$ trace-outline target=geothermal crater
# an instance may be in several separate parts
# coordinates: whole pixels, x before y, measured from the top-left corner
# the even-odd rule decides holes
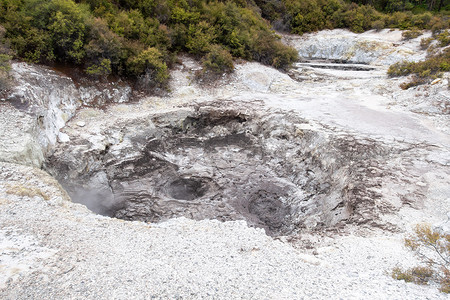
[[[283,111],[259,112],[245,108],[229,109],[227,103],[218,102],[151,116],[143,120],[135,120],[117,125],[101,127],[97,136],[78,135],[70,131],[71,141],[58,148],[47,160],[46,169],[56,177],[69,193],[74,201],[82,203],[95,212],[122,219],[155,222],[181,216],[195,219],[246,220],[249,225],[262,228],[270,235],[288,235],[306,227],[311,228],[335,226],[340,222],[349,219],[354,211],[354,197],[365,197],[371,184],[367,181],[364,186],[358,185],[358,196],[354,187],[355,181],[348,166],[370,163],[369,157],[380,155],[380,148],[372,145],[363,151],[357,148],[363,144],[353,140],[348,149],[348,140],[342,141],[308,129],[308,124],[303,119]],[[101,148],[92,143],[97,140],[104,141]]]

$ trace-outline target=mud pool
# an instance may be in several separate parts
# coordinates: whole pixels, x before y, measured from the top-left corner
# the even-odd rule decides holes
[[[304,228],[316,229],[333,227],[349,220],[355,212],[355,203],[368,196],[376,198],[368,190],[372,183],[366,178],[355,178],[349,165],[358,165],[362,167],[380,156],[386,156],[392,151],[372,141],[348,139],[332,138],[316,131],[306,129],[308,125],[306,121],[285,111],[265,111],[255,103],[234,108],[226,101],[217,101],[194,108],[186,108],[163,114],[152,115],[146,122],[135,122],[119,125],[102,132],[103,138],[109,141],[99,148],[92,144],[93,139],[73,139],[48,157],[45,168],[58,179],[74,201],[84,204],[94,212],[126,220],[136,220],[148,222],[158,222],[182,216],[192,219],[244,220],[251,226],[264,228],[267,234],[274,236],[292,234]],[[364,186],[358,186],[358,181],[366,180]],[[254,108],[252,113],[248,113],[250,105]]]

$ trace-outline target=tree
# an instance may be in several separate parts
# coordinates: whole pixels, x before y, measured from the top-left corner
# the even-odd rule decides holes
[[[84,47],[86,32],[86,23],[90,15],[86,7],[77,4],[71,0],[53,0],[49,1],[39,0],[27,0],[24,7],[25,11],[31,18],[31,25],[44,31],[49,36],[55,57],[59,60],[68,60],[79,64],[85,55]]]

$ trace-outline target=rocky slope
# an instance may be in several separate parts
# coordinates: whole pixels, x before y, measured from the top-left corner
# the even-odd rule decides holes
[[[309,59],[334,59],[333,63],[306,60],[288,75],[255,63],[240,63],[233,74],[211,85],[197,83],[192,77],[200,65],[186,56],[172,73],[171,96],[149,97],[132,104],[111,104],[100,108],[88,107],[95,95],[117,95],[100,97],[99,103],[126,101],[130,94],[129,88],[110,87],[109,91],[80,85],[63,74],[39,67],[20,64],[14,66],[14,75],[18,83],[12,96],[0,105],[2,121],[0,177],[0,297],[6,299],[44,298],[105,299],[109,298],[314,299],[335,298],[360,299],[447,298],[433,286],[418,286],[393,280],[386,274],[394,265],[411,266],[417,261],[402,245],[402,237],[415,223],[428,222],[438,224],[446,221],[450,205],[450,156],[448,75],[435,84],[403,91],[398,86],[400,79],[385,78],[386,64],[407,57],[418,60],[425,54],[418,49],[419,39],[403,43],[398,32],[367,33],[360,35],[338,30],[300,37],[283,37]],[[68,201],[69,196],[100,215],[92,213],[85,206]],[[57,180],[35,168],[41,166]]]
[[[81,106],[95,104],[99,106],[109,103],[117,103],[128,102],[131,95],[131,88],[123,82],[114,82],[97,85],[90,85],[86,82],[81,83],[70,78],[62,73],[51,70],[45,67],[33,66],[22,63],[13,63],[11,72],[12,80],[12,88],[7,97],[0,100],[7,105],[2,106],[4,123],[9,128],[3,132],[2,141],[4,141],[0,147],[0,153],[3,161],[29,164],[38,167],[42,166],[43,158],[58,141],[64,142],[68,138],[59,131],[74,116],[77,109]],[[18,136],[17,142],[8,138]],[[27,136],[22,137],[25,132]]]

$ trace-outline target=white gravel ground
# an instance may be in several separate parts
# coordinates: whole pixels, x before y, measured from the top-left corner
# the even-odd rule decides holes
[[[447,299],[446,295],[439,293],[436,287],[415,285],[393,280],[386,272],[397,263],[407,265],[415,260],[401,245],[401,235],[370,235],[365,237],[352,235],[322,238],[321,246],[315,250],[315,255],[293,248],[291,244],[270,238],[260,229],[248,228],[244,222],[195,221],[182,218],[159,224],[149,224],[138,222],[130,222],[94,215],[83,207],[63,200],[65,196],[56,183],[44,186],[38,184],[43,181],[53,183],[41,171],[27,167],[1,163],[0,183],[0,241],[1,299],[259,299]],[[49,201],[38,196],[32,197],[14,195],[10,188],[24,184],[40,189]]]

